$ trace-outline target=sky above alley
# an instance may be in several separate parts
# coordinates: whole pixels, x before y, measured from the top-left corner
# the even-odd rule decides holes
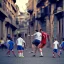
[[[29,0],[16,0],[16,4],[19,6],[19,10],[22,12],[26,12],[26,7],[27,9],[26,4],[28,1]]]

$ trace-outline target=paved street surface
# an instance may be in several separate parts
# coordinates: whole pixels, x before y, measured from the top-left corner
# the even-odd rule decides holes
[[[52,58],[52,49],[46,48],[45,47],[43,51],[44,53],[44,57],[39,57],[39,53],[37,53],[36,57],[32,57],[33,53],[28,53],[32,50],[30,49],[28,49],[24,51],[24,56],[26,57],[22,58],[17,57],[19,56],[15,57],[13,56],[11,52],[11,57],[7,57],[6,55],[6,51],[8,50],[3,50],[3,52],[0,48],[0,64],[64,64],[64,51],[62,54],[60,58],[58,58],[58,55],[56,58]],[[15,49],[16,54],[17,54],[17,50]]]

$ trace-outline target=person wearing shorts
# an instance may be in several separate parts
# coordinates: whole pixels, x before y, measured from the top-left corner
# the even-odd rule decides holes
[[[32,44],[35,44],[33,45],[38,46],[39,45],[41,41],[37,39],[35,39]]]
[[[58,51],[59,41],[58,43],[57,39],[55,39],[53,45],[53,57],[54,59],[56,55],[54,54],[56,54],[60,57],[59,53],[58,55]]]
[[[59,45],[60,51],[59,49],[59,53],[61,56],[63,49],[64,51],[64,39],[63,37],[61,44]]]
[[[32,47],[34,52],[34,55],[33,56],[37,55],[36,54],[37,49],[39,44],[40,44],[42,35],[39,31],[38,33],[38,30],[34,30],[37,31],[33,34],[34,38],[34,39],[32,43]]]
[[[10,52],[12,51],[13,55],[16,57],[15,53],[13,49],[14,49],[14,43],[11,37],[7,36],[7,40],[8,38],[7,42],[7,46],[8,50],[6,54],[9,56],[10,56]]]
[[[17,46],[18,54],[19,57],[24,57],[23,53],[24,49],[25,40],[24,42],[23,38],[21,38],[21,34],[18,34],[18,38],[16,42]]]

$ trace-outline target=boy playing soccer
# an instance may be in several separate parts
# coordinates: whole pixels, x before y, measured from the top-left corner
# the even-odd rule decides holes
[[[59,48],[60,46],[59,54],[62,54],[62,50],[64,50],[64,37],[63,40],[60,45]]]
[[[58,43],[57,39],[55,39],[53,45],[53,58],[55,58],[55,53],[57,53],[59,57],[61,56],[58,54],[58,50],[59,42]]]
[[[11,50],[13,54],[16,58],[16,56],[13,49],[14,47],[14,41],[13,43],[12,38],[7,36],[8,42],[7,40],[8,51],[7,53],[9,57],[10,56],[10,52]]]
[[[25,42],[21,37],[21,33],[20,35],[19,33],[18,38],[16,42],[17,44],[18,56],[20,57],[24,57],[23,53],[24,49],[24,46]]]

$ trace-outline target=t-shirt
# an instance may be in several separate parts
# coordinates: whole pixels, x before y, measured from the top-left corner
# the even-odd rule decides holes
[[[16,45],[24,46],[25,41],[20,37],[19,37],[16,42],[18,44]]]
[[[46,43],[47,38],[49,38],[49,35],[47,33],[43,32],[42,33],[42,39],[41,43],[44,44]]]
[[[59,42],[58,41],[54,41],[53,45],[54,43],[54,47],[52,48],[57,49],[58,49],[58,46]]]
[[[36,32],[35,34],[34,32],[34,39],[40,40],[40,42],[42,38],[42,34],[40,32]]]

